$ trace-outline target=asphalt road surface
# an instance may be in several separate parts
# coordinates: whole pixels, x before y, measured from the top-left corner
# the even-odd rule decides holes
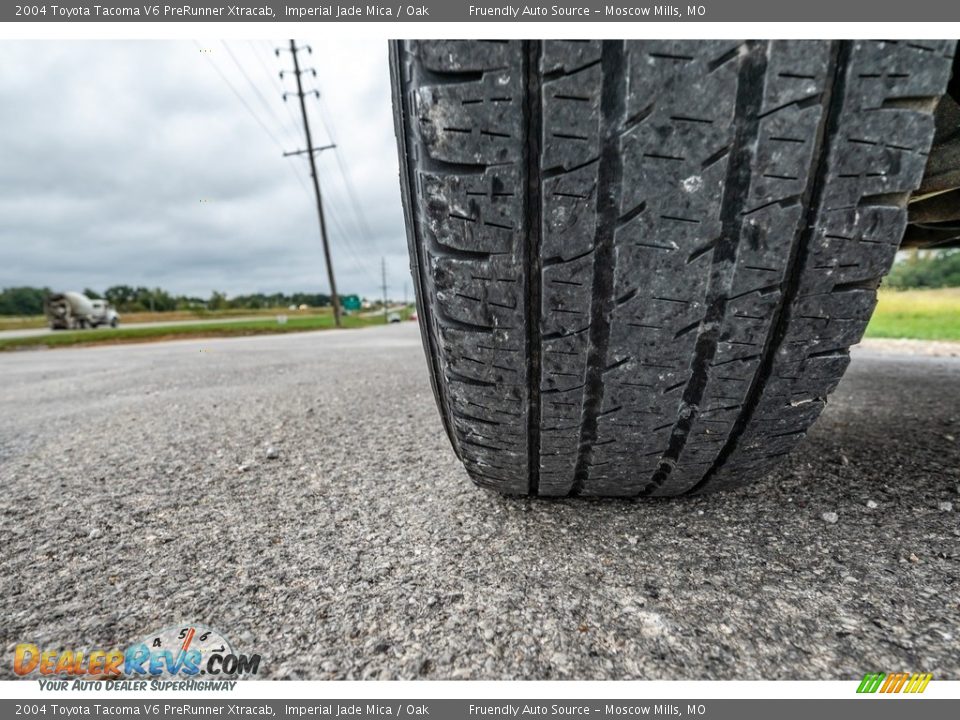
[[[0,530],[0,633],[5,656],[0,672],[9,676],[14,644],[29,641],[49,648],[123,647],[161,628],[197,621],[221,630],[239,651],[262,653],[262,678],[855,679],[867,671],[926,671],[938,678],[960,678],[960,359],[861,352],[806,444],[778,473],[749,489],[680,501],[549,501],[502,498],[472,486],[448,445],[434,406],[415,325],[409,323],[377,329],[0,354]]]

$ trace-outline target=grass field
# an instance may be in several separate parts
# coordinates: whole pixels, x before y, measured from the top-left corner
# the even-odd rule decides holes
[[[45,327],[48,323],[43,315],[36,316],[0,316],[0,331],[9,330],[32,329]]]
[[[278,314],[284,314],[298,316],[331,315],[332,311],[328,306],[323,308],[311,308],[304,310],[289,310],[285,308],[250,309],[234,309],[214,311],[198,310],[194,311],[146,312],[126,312],[121,314],[122,324],[157,322],[172,322],[190,320],[245,317],[272,317]],[[10,330],[42,328],[47,326],[47,319],[42,315],[28,316],[0,317],[0,331]]]
[[[882,338],[906,338],[928,340],[960,341],[960,287],[931,290],[880,290],[877,307],[866,332],[867,337]]]
[[[299,316],[287,315],[287,322],[280,324],[275,317],[245,321],[183,325],[164,325],[152,327],[83,330],[79,331],[61,331],[39,336],[19,338],[0,338],[0,351],[5,351],[34,348],[53,348],[71,346],[131,343],[176,339],[215,337],[227,337],[300,332],[333,328],[332,313],[328,313]],[[384,324],[383,316],[361,317],[353,315],[343,318],[343,328],[357,328]],[[409,316],[409,311],[399,313],[406,320]]]

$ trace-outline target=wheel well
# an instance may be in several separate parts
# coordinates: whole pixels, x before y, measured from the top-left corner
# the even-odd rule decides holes
[[[947,91],[939,103],[935,115],[936,132],[921,187],[913,194],[908,207],[908,226],[901,244],[901,248],[960,248],[960,55],[956,55],[953,60],[952,75]]]

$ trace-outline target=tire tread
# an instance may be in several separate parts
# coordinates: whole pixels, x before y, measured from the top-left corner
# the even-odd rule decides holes
[[[674,495],[722,488],[760,477],[801,441],[849,363],[848,348],[860,339],[905,227],[907,197],[920,184],[933,132],[932,112],[949,79],[954,42],[768,41],[554,41],[399,41],[392,44],[393,81],[406,217],[423,334],[437,400],[451,441],[475,483],[508,493],[550,495]]]

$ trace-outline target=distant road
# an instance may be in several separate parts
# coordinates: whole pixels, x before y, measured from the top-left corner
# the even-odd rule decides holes
[[[193,325],[218,324],[253,321],[258,320],[268,320],[275,315],[255,315],[251,316],[189,320],[176,320],[142,323],[120,323],[119,329],[132,329],[136,328]],[[63,331],[54,331],[45,326],[44,328],[36,328],[0,331],[0,339],[8,339],[41,336]],[[291,316],[295,315],[295,311],[290,311]]]
[[[263,314],[257,315],[223,318],[215,318],[192,320],[176,320],[134,323],[120,323],[119,329],[132,329],[137,328],[194,325],[217,324],[243,322],[262,320],[268,320],[281,313],[267,315]],[[46,327],[41,328],[35,328],[0,331],[0,339],[9,339],[41,336],[64,331],[54,331]],[[372,317],[382,315],[382,310],[362,312],[358,317]],[[404,305],[389,307],[388,312],[398,312],[404,309]],[[288,317],[295,317],[300,314],[296,311],[291,310]]]
[[[374,317],[383,315],[384,311],[381,307],[381,309],[365,311],[359,314],[359,317]],[[408,306],[400,304],[388,307],[387,313],[399,312],[405,309]]]

